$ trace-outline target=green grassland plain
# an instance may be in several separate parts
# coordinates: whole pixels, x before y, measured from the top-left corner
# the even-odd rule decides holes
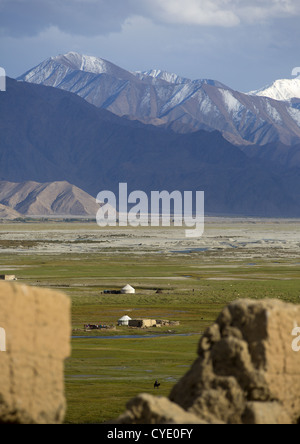
[[[67,405],[66,423],[101,423],[111,420],[123,412],[127,401],[141,392],[168,396],[172,387],[188,369],[196,357],[197,345],[202,333],[216,318],[221,309],[228,303],[239,298],[275,298],[294,303],[300,303],[300,242],[298,221],[232,220],[209,220],[202,239],[186,240],[179,229],[100,229],[93,223],[67,223],[57,222],[0,224],[0,274],[15,274],[21,283],[64,291],[72,300],[72,356],[66,361],[65,374]],[[139,330],[121,326],[111,330],[85,332],[83,327],[86,323],[116,326],[119,318],[126,314],[133,318],[165,319],[179,321],[180,325]],[[136,288],[135,295],[112,295],[102,293],[108,289],[119,289],[128,283]],[[157,378],[161,384],[160,389],[155,391],[153,385]]]

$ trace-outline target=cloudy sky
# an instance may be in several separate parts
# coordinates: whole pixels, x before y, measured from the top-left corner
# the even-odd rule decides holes
[[[278,78],[291,78],[292,69],[300,64],[300,0],[0,0],[0,66],[4,67],[9,76],[16,77],[49,57],[72,51],[104,58],[128,70],[148,70],[154,68],[159,68],[191,78],[209,78],[216,79],[237,90],[244,91],[260,88]]]

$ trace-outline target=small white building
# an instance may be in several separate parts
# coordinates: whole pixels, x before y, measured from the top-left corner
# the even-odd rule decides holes
[[[16,281],[17,279],[15,275],[0,275],[0,280],[9,281]]]
[[[135,294],[135,289],[131,286],[127,284],[126,286],[122,288],[121,293],[122,294]]]
[[[124,316],[118,320],[118,325],[121,326],[127,326],[129,325],[129,321],[133,320],[128,316]]]

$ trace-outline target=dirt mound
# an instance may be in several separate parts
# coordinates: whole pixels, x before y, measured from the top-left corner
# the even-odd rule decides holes
[[[22,215],[16,211],[9,207],[4,205],[0,204],[0,219],[4,219],[13,220],[22,217]]]
[[[11,219],[22,216],[53,216],[57,215],[64,216],[82,216],[86,217],[91,216],[95,217],[100,207],[96,202],[96,199],[77,187],[65,181],[45,183],[39,183],[31,181],[20,183],[13,183],[4,181],[0,181],[0,201],[5,207],[7,212],[8,206],[10,211],[9,215]],[[1,215],[1,205],[0,207],[0,217]],[[3,213],[5,218],[5,213],[3,208]]]
[[[160,397],[155,397],[148,394],[142,394],[129,402],[127,406],[127,411],[118,420],[118,424],[194,424],[206,424],[206,422],[199,419],[196,415],[184,411],[183,409],[166,398]]]

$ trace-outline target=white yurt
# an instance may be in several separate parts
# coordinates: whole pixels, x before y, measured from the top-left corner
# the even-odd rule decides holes
[[[127,284],[123,289],[122,287],[121,294],[135,294],[135,289],[131,286]]]
[[[132,319],[128,316],[124,316],[118,320],[118,325],[121,326],[128,326],[129,322]]]

